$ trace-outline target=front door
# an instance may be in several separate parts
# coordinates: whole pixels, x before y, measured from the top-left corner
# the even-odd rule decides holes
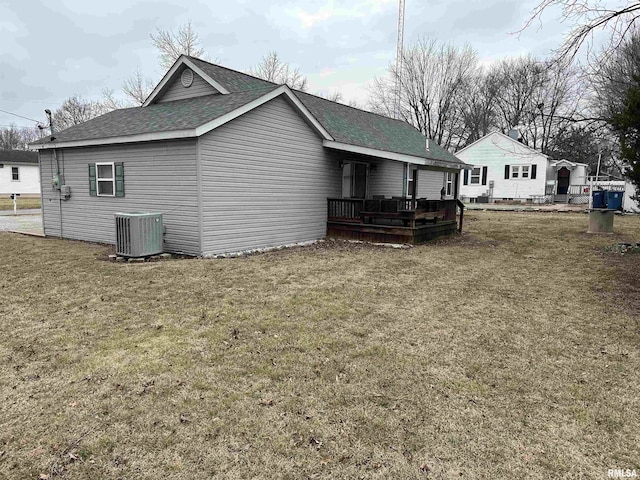
[[[367,191],[367,165],[362,163],[354,163],[353,166],[353,173],[352,198],[365,198]]]
[[[565,167],[563,167],[558,170],[557,175],[557,194],[563,195],[567,194],[570,182],[570,171]]]

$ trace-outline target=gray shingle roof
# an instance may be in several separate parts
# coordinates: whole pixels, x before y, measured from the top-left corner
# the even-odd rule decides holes
[[[56,142],[63,142],[106,138],[140,134],[166,132],[196,128],[244,105],[275,89],[278,85],[247,74],[216,65],[193,57],[188,57],[195,65],[230,92],[225,95],[211,95],[154,104],[148,106],[116,110],[55,134]],[[458,164],[464,163],[434,142],[430,142],[429,151],[425,147],[425,137],[412,126],[404,122],[327,100],[317,96],[294,90],[295,94],[317,120],[337,142],[384,151]]]
[[[260,97],[269,91],[275,89],[277,85],[270,85],[265,89],[258,89],[226,95],[216,94],[154,104],[144,107],[136,107],[116,110],[54,134],[56,142],[65,142],[116,137],[149,133],[176,131],[196,128],[238,108]]]
[[[426,149],[426,138],[416,129],[405,122],[344,105],[302,92],[295,91],[296,94],[313,115],[332,136],[338,142],[379,150],[456,163],[464,163],[431,140],[428,152]]]
[[[19,150],[0,150],[0,164],[38,164],[38,155],[36,152]]]
[[[213,79],[222,85],[230,92],[235,92],[255,90],[278,86],[278,84],[271,82],[240,72],[204,61],[195,57],[188,57],[191,61]]]

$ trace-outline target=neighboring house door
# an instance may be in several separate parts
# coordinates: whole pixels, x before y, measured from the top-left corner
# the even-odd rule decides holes
[[[568,193],[568,189],[570,182],[570,171],[565,167],[563,167],[558,170],[557,175],[557,194],[563,195]]]

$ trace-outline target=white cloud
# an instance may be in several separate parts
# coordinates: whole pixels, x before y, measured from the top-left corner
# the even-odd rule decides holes
[[[324,22],[331,19],[338,18],[346,19],[349,18],[363,18],[373,14],[379,13],[387,9],[391,5],[396,4],[396,0],[365,0],[355,3],[348,7],[341,6],[337,7],[334,0],[329,0],[324,6],[314,11],[308,10],[298,7],[291,9],[285,10],[286,13],[296,18],[301,24],[304,29],[312,29],[316,24]]]

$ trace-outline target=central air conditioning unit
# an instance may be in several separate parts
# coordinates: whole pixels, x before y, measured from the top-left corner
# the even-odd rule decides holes
[[[144,257],[159,254],[163,252],[163,237],[164,231],[162,213],[115,213],[116,239],[116,254],[127,257]]]

